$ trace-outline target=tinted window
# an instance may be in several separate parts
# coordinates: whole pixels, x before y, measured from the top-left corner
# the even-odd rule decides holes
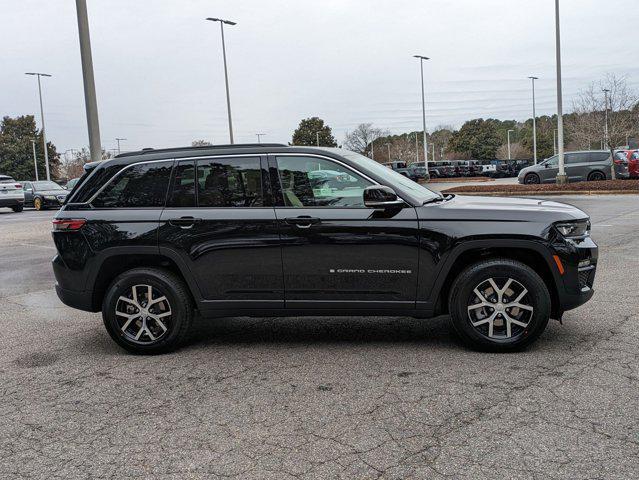
[[[631,158],[634,159],[639,159],[639,152],[635,152],[633,153]]]
[[[261,170],[259,158],[219,158],[207,160],[198,160],[197,165],[198,190],[197,195],[199,207],[258,207],[263,205]]]
[[[584,163],[589,161],[589,154],[587,153],[571,153],[566,155],[566,164],[575,164]]]
[[[111,181],[92,203],[93,207],[106,208],[160,207],[164,206],[167,189],[173,161],[139,164],[125,169]]]
[[[363,200],[363,190],[373,184],[351,170],[337,163],[325,159],[310,157],[286,157],[277,157],[277,162],[285,205],[291,207],[364,207]]]
[[[169,198],[168,206],[175,207],[195,207],[196,203],[195,176],[195,166],[193,161],[188,161],[184,162],[179,162],[175,169],[173,182],[173,186],[170,199]]]
[[[85,172],[81,178],[79,189],[73,193],[73,198],[70,200],[74,203],[83,203],[89,201],[95,193],[117,173],[124,167],[121,165],[111,165],[104,168],[95,167],[91,170]]]
[[[605,152],[592,152],[588,155],[590,155],[590,162],[604,162],[608,160],[610,155],[609,153]]]

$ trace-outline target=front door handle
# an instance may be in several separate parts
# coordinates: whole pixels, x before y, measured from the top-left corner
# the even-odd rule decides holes
[[[197,223],[201,222],[202,219],[189,216],[184,216],[184,217],[169,219],[169,225],[177,226],[184,229],[188,229],[193,227]]]
[[[310,228],[312,225],[320,223],[320,218],[313,217],[307,216],[300,216],[296,217],[285,218],[285,222],[288,224],[294,225],[300,228]]]

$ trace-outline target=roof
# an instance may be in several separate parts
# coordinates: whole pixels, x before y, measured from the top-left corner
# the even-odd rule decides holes
[[[236,144],[214,145],[197,146],[177,147],[167,148],[161,149],[145,148],[141,150],[123,153],[117,155],[113,158],[118,158],[142,155],[156,154],[161,153],[186,152],[193,152],[198,154],[203,151],[214,150],[242,148],[255,148],[284,147],[288,145],[277,143],[246,143],[244,144]]]

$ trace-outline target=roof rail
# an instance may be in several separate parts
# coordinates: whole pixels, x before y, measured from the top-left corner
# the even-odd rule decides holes
[[[141,150],[117,154],[114,158],[118,158],[148,154],[172,152],[197,151],[198,150],[225,149],[237,148],[266,147],[287,147],[288,145],[277,143],[246,143],[242,144],[234,144],[218,145],[200,146],[178,147],[158,149],[149,148],[145,148]]]

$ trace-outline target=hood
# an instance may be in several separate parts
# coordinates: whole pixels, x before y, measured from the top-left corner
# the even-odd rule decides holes
[[[69,192],[70,191],[64,190],[39,190],[35,193],[42,195],[53,195],[57,197],[58,196],[67,196]]]
[[[428,218],[434,215],[440,219],[463,221],[500,221],[509,222],[518,221],[548,224],[560,221],[587,219],[588,215],[574,206],[558,202],[540,199],[532,199],[512,197],[490,197],[457,195],[444,203],[427,205],[418,208],[420,218]]]

